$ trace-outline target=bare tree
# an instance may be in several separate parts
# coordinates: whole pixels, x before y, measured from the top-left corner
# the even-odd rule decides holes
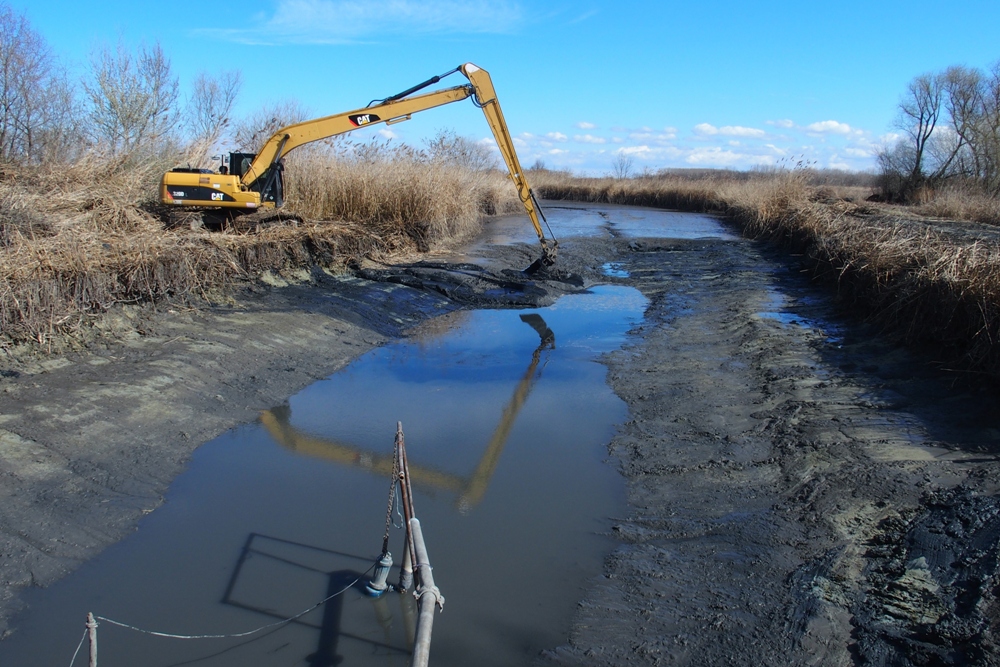
[[[25,16],[16,13],[5,3],[0,3],[0,159],[7,162],[38,162],[47,154],[59,152],[60,142],[69,136],[74,122],[73,92],[65,74],[58,66],[49,48],[40,35],[32,29]]]
[[[906,95],[899,105],[900,116],[896,124],[910,139],[912,162],[909,169],[909,180],[915,185],[919,185],[924,176],[924,158],[928,145],[940,119],[942,94],[941,76],[927,74],[916,77],[909,85]]]
[[[1000,195],[1000,62],[985,73],[979,69],[954,66],[939,74],[925,74],[912,81],[900,104],[896,125],[904,134],[904,139],[883,149],[878,156],[884,194],[891,198],[904,200],[911,199],[925,185],[935,187],[947,181],[959,181],[965,184],[974,184],[995,195]]]
[[[142,47],[134,54],[120,41],[115,49],[105,47],[91,57],[91,76],[84,84],[95,138],[114,154],[127,153],[142,148],[155,148],[171,134],[177,119],[178,83],[159,44],[150,48]]]
[[[230,123],[232,110],[242,88],[242,74],[238,71],[225,71],[214,77],[202,72],[195,80],[192,93],[188,101],[185,117],[187,127],[191,132],[191,141],[201,146],[207,152],[220,139],[223,131]]]
[[[260,108],[235,124],[233,131],[233,138],[234,144],[238,150],[249,152],[256,152],[260,150],[268,139],[278,130],[288,125],[297,123],[307,119],[308,115],[297,101],[284,101]]]
[[[616,157],[612,163],[612,171],[614,178],[621,180],[628,179],[632,175],[634,167],[634,158],[622,152],[618,152]]]
[[[988,73],[982,75],[980,81],[980,115],[972,122],[971,140],[976,158],[977,178],[987,191],[995,196],[1000,196],[1000,61],[997,61]]]
[[[441,130],[431,139],[426,142],[428,157],[433,161],[456,166],[478,172],[496,169],[498,165],[497,157],[488,146],[468,138],[457,135],[453,130]]]

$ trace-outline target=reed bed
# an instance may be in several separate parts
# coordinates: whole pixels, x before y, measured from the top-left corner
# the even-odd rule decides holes
[[[394,254],[441,245],[476,232],[483,214],[510,211],[518,202],[509,180],[497,172],[472,173],[453,165],[431,163],[415,155],[409,160],[382,150],[357,158],[309,152],[287,166],[287,209],[305,221],[235,232],[236,226],[219,232],[170,223],[169,213],[157,204],[159,178],[172,162],[170,156],[110,160],[93,156],[59,169],[10,170],[0,173],[0,348],[9,351],[26,342],[30,351],[53,351],[80,343],[101,329],[104,315],[121,304],[153,305],[203,299],[268,273],[287,273],[316,266],[337,271],[365,257],[383,259]]]
[[[921,217],[934,210],[932,201],[915,210],[866,203],[865,188],[833,188],[809,184],[809,174],[793,170],[757,178],[734,180],[693,180],[667,176],[660,179],[570,179],[563,175],[535,174],[536,189],[542,197],[657,206],[693,211],[714,211],[735,221],[747,236],[768,240],[801,255],[816,277],[833,283],[843,305],[877,323],[887,333],[909,343],[933,345],[938,358],[963,369],[998,378],[1000,372],[1000,235]],[[956,203],[942,202],[939,210],[953,216]],[[995,200],[979,206],[996,206]]]
[[[313,151],[294,156],[287,169],[289,186],[287,196],[287,207],[308,219],[329,220],[351,220],[384,235],[405,234],[423,250],[436,245],[459,242],[480,231],[482,216],[508,213],[523,210],[508,176],[494,169],[475,170],[444,160],[435,160],[405,146],[394,147],[384,144],[369,144],[360,148],[349,145],[350,150]]]

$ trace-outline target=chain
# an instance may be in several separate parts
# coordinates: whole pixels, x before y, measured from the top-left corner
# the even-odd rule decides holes
[[[386,554],[388,550],[389,535],[392,524],[392,513],[396,492],[396,485],[398,480],[399,470],[399,458],[398,449],[394,448],[394,454],[391,475],[391,482],[388,499],[382,550],[382,554]]]

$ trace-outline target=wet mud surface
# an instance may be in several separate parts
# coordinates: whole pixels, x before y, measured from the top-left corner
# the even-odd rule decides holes
[[[605,526],[618,545],[578,606],[572,635],[537,658],[540,664],[575,665],[667,664],[822,665],[998,664],[996,584],[1000,537],[1000,417],[994,389],[936,368],[930,356],[898,349],[838,310],[829,295],[808,283],[794,260],[743,239],[627,235],[611,223],[600,234],[562,239],[558,273],[525,281],[516,272],[536,255],[532,245],[479,246],[484,266],[443,259],[402,267],[366,267],[359,276],[336,278],[317,272],[309,284],[250,291],[225,308],[157,314],[141,335],[102,350],[3,368],[0,379],[0,574],[0,629],[9,633],[23,587],[48,585],[132,530],[139,517],[160,505],[163,493],[197,445],[281,402],[299,389],[423,321],[466,307],[537,307],[592,284],[621,284],[639,289],[651,303],[622,349],[605,356],[609,383],[630,411],[608,448],[626,480],[629,510]],[[608,222],[631,215],[634,208],[589,206],[580,209]]]

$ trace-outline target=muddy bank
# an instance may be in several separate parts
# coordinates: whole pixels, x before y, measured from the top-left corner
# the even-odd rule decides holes
[[[804,281],[799,267],[764,247],[743,242],[645,240],[620,246],[619,264],[651,302],[644,325],[633,333],[631,344],[607,358],[612,387],[628,403],[632,416],[609,446],[628,481],[631,515],[613,520],[611,529],[623,543],[608,560],[605,575],[581,604],[571,643],[547,653],[543,663],[575,665],[999,664],[995,634],[997,426],[994,391],[933,372],[931,362],[880,341],[877,332],[839,316],[829,298]]]
[[[6,368],[0,379],[1,575],[4,583],[3,622],[7,624],[23,586],[47,585],[131,530],[138,518],[161,503],[161,494],[197,444],[284,401],[291,393],[423,320],[464,307],[537,305],[596,282],[637,287],[650,301],[645,320],[623,349],[606,357],[611,387],[628,405],[630,415],[608,447],[628,486],[629,513],[606,522],[619,544],[579,609],[571,638],[540,657],[542,663],[582,665],[659,664],[997,664],[992,583],[997,573],[997,445],[1000,426],[994,391],[933,370],[930,361],[881,342],[878,333],[839,315],[829,297],[809,284],[794,260],[743,239],[623,238],[627,208],[597,205],[605,231],[590,238],[563,238],[558,274],[527,282],[515,273],[535,257],[533,245],[487,248],[489,270],[438,261],[403,267],[368,266],[363,278],[314,275],[310,284],[248,292],[224,308],[158,314],[149,321],[146,334],[117,345],[43,363]]]

